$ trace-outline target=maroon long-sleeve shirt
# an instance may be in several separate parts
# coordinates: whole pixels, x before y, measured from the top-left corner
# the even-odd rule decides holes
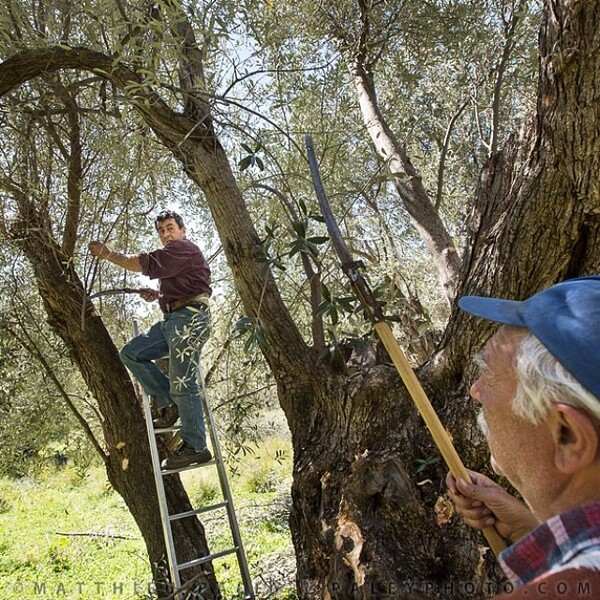
[[[186,239],[170,241],[164,248],[160,248],[149,253],[141,253],[139,257],[142,267],[142,273],[150,278],[159,280],[159,303],[164,312],[168,303],[201,295],[211,296],[212,292],[210,284],[210,268],[203,254],[197,245]]]

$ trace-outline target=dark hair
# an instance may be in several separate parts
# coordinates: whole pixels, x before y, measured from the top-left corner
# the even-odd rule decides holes
[[[181,216],[177,212],[170,210],[162,210],[155,218],[154,224],[156,229],[158,224],[158,223],[169,219],[174,219],[179,227],[180,228],[184,228],[184,222]]]

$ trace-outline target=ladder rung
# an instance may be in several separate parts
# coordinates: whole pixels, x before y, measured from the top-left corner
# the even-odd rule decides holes
[[[197,509],[184,512],[168,516],[171,521],[197,515],[203,513],[222,508],[227,506],[227,500],[219,503],[211,505]]]
[[[164,433],[177,432],[179,431],[181,427],[179,426],[172,426],[170,427],[158,428],[154,428],[154,431],[155,435],[158,434]]]
[[[161,468],[161,475],[167,475],[182,472],[188,470],[194,469],[207,466],[214,465],[216,464],[216,460],[212,460],[204,463],[195,464],[185,467],[177,469],[171,469],[165,470]]]
[[[177,566],[177,568],[179,571],[208,562],[221,557],[237,552],[239,548],[235,547],[230,549],[225,550],[200,558],[192,560]]]

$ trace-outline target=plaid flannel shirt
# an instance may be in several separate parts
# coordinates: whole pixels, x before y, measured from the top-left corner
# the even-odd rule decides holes
[[[500,555],[499,559],[503,569],[513,585],[517,588],[524,585],[542,575],[576,567],[585,567],[600,571],[600,502],[595,502],[555,516],[539,526]]]

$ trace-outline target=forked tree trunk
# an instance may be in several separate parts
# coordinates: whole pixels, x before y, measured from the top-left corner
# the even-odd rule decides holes
[[[34,211],[28,211],[27,216],[13,227],[12,233],[32,265],[49,324],[64,342],[80,371],[86,384],[98,402],[105,442],[104,462],[110,483],[124,499],[144,538],[156,586],[162,596],[171,594],[165,548],[145,426],[141,408],[129,376],[104,325],[86,296],[82,285],[72,266],[72,258],[64,254],[52,239],[42,220],[36,217]],[[207,545],[203,527],[195,517],[177,521],[173,525],[173,534],[177,538],[178,558],[181,563],[207,554]],[[204,598],[218,598],[219,592],[211,564],[181,572],[183,582],[196,578],[194,586],[204,592]],[[164,478],[166,494],[173,514],[192,509],[179,477],[174,475]]]
[[[294,520],[297,546],[306,560],[299,563],[299,585],[302,597],[366,598],[395,597],[465,598],[489,595],[502,580],[483,538],[462,528],[455,518],[446,523],[450,508],[443,497],[445,467],[437,463],[419,474],[414,463],[438,454],[391,369],[381,366],[329,383],[309,420],[314,428],[296,448]],[[495,155],[482,174],[473,212],[472,233],[458,287],[460,295],[473,292],[521,299],[563,278],[600,272],[600,178],[600,113],[597,93],[600,70],[600,41],[595,31],[600,15],[599,2],[546,2],[540,48],[540,83],[536,118],[519,139],[512,139],[503,152]],[[454,311],[440,349],[419,374],[466,464],[480,470],[487,465],[487,452],[474,425],[475,407],[466,397],[471,373],[469,358],[491,332],[492,326]]]

